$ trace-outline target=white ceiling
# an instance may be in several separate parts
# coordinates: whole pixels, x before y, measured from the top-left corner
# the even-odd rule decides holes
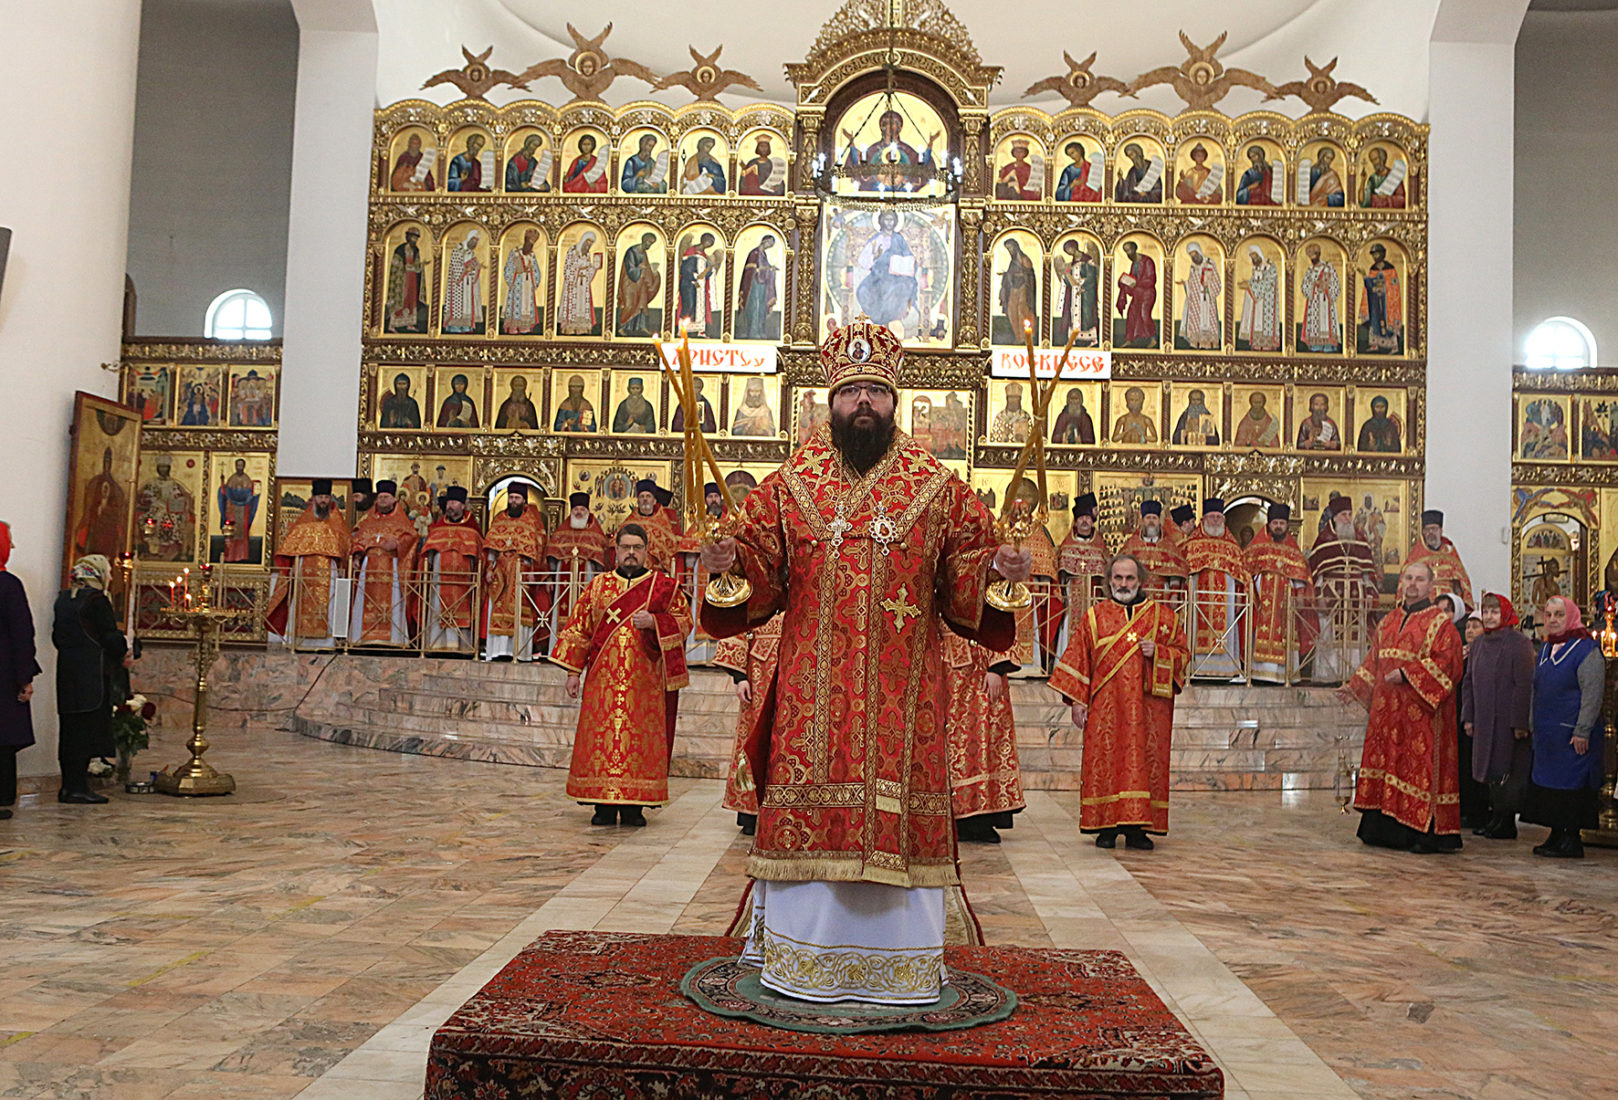
[[[1176,32],[1182,28],[1200,45],[1229,32],[1219,59],[1229,67],[1245,67],[1278,83],[1305,77],[1304,54],[1321,64],[1338,55],[1337,78],[1362,84],[1380,99],[1380,107],[1345,99],[1336,109],[1355,118],[1382,109],[1424,119],[1427,101],[1427,43],[1439,0],[1249,0],[1217,6],[1202,0],[1021,0],[945,0],[972,34],[985,63],[1005,69],[992,101],[997,107],[1023,102],[1022,91],[1040,78],[1066,72],[1063,49],[1080,59],[1097,50],[1094,72],[1128,80],[1145,70],[1185,60]],[[428,75],[463,64],[459,47],[494,48],[490,64],[518,72],[537,62],[573,52],[567,22],[591,38],[612,21],[606,52],[640,62],[659,74],[691,68],[688,44],[706,52],[722,44],[721,65],[753,75],[765,92],[721,97],[732,106],[762,99],[791,103],[794,97],[781,66],[804,57],[822,25],[840,6],[831,0],[688,0],[655,4],[642,0],[588,0],[568,5],[555,0],[374,0],[381,41],[377,97],[383,105],[414,96],[448,104],[460,94],[446,85],[422,93],[419,86]],[[1139,105],[1175,112],[1180,103],[1165,87],[1144,92],[1137,101],[1104,94],[1094,105],[1108,113]],[[1265,104],[1257,91],[1238,89],[1220,106],[1230,115],[1265,106],[1294,115],[1304,110],[1296,100]],[[570,97],[557,80],[540,79],[525,93],[499,89],[489,95],[496,104],[533,96],[559,105]],[[648,84],[620,79],[605,95],[613,105],[652,97]],[[676,87],[655,97],[675,106],[691,101],[690,94]],[[1064,101],[1047,97],[1034,103],[1057,110]]]

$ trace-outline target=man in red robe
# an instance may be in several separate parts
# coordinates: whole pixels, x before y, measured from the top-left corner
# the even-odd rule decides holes
[[[350,531],[343,513],[335,507],[330,478],[315,478],[312,483],[311,501],[280,540],[274,559],[275,568],[267,612],[269,633],[285,637],[295,649],[335,649],[334,617],[340,608],[335,582],[345,568],[350,552]]]
[[[951,801],[958,841],[997,844],[1002,841],[996,829],[1013,827],[1012,816],[1025,808],[1017,749],[1015,723],[1009,695],[1008,674],[1017,670],[1017,664],[945,629],[941,638],[949,695],[946,719],[950,768]]]
[[[373,507],[355,527],[351,537],[351,552],[357,560],[354,604],[349,639],[354,644],[399,647],[410,645],[411,634],[407,610],[410,582],[415,570],[418,534],[414,523],[398,502],[396,481],[378,480]]]
[[[681,545],[681,531],[677,513],[668,505],[672,498],[672,492],[659,487],[654,479],[646,478],[636,482],[637,501],[635,510],[625,522],[636,523],[645,529],[648,542],[647,567],[677,577],[679,570],[679,549]]]
[[[1357,834],[1366,844],[1425,853],[1455,851],[1461,849],[1455,695],[1463,672],[1462,644],[1448,612],[1433,604],[1433,569],[1424,562],[1409,562],[1400,577],[1402,604],[1380,622],[1369,654],[1351,680],[1338,690],[1340,697],[1364,705],[1369,715],[1354,805],[1362,814]]]
[[[1250,604],[1250,578],[1241,546],[1225,527],[1224,502],[1218,498],[1206,498],[1203,503],[1203,518],[1199,529],[1180,546],[1190,571],[1191,613],[1191,636],[1195,677],[1227,681],[1241,673],[1245,616]]]
[[[1136,531],[1125,541],[1121,552],[1136,559],[1148,573],[1143,579],[1143,586],[1151,590],[1183,589],[1189,573],[1189,566],[1175,539],[1162,528],[1163,513],[1162,504],[1157,501],[1145,501],[1140,506],[1140,521]]]
[[[614,560],[612,544],[590,506],[592,497],[586,492],[574,492],[569,497],[569,516],[559,527],[549,533],[546,546],[546,566],[555,576],[552,604],[557,621],[563,621],[570,615],[574,598],[597,573],[611,568]]]
[[[1126,241],[1123,246],[1130,268],[1118,276],[1117,310],[1125,319],[1124,346],[1129,347],[1155,346],[1159,340],[1158,325],[1154,313],[1157,296],[1157,277],[1154,259],[1139,249],[1134,241]]]
[[[1058,549],[1058,570],[1065,600],[1065,613],[1056,650],[1058,656],[1066,650],[1072,627],[1083,613],[1105,591],[1105,570],[1111,555],[1105,537],[1097,528],[1098,500],[1094,493],[1084,493],[1075,500],[1072,510],[1073,520],[1068,532]]]
[[[1320,533],[1310,553],[1308,562],[1319,609],[1319,633],[1310,677],[1317,683],[1339,683],[1351,676],[1365,656],[1370,629],[1368,618],[1378,599],[1381,570],[1371,549],[1356,529],[1351,501],[1346,496],[1331,497],[1326,509],[1327,528]]]
[[[1297,669],[1297,655],[1311,651],[1315,634],[1315,618],[1308,562],[1290,531],[1290,506],[1280,502],[1269,505],[1266,529],[1252,540],[1243,555],[1253,584],[1254,635],[1251,673],[1256,681],[1284,684]]]
[[[423,610],[420,616],[427,651],[476,653],[473,586],[478,574],[484,543],[476,522],[467,509],[467,490],[461,486],[450,486],[445,493],[441,518],[431,526],[421,548],[418,588],[423,597]]]
[[[684,648],[691,621],[689,605],[670,577],[646,567],[646,532],[636,523],[622,525],[615,544],[616,570],[594,577],[581,594],[550,659],[569,671],[565,687],[569,698],[581,698],[581,675],[585,682],[566,790],[568,796],[595,807],[591,825],[645,826],[643,808],[668,802],[668,764],[673,749],[678,693],[688,682]]]
[[[740,706],[733,745],[728,765],[723,806],[736,812],[738,825],[745,836],[755,835],[758,810],[758,794],[745,750],[747,736],[758,719],[758,712],[775,683],[781,636],[781,614],[777,615],[745,633],[722,639],[715,646],[712,663],[728,672],[732,677]]]
[[[1082,731],[1080,830],[1095,834],[1098,847],[1114,848],[1119,831],[1124,833],[1126,848],[1153,849],[1149,833],[1165,834],[1168,826],[1169,770],[1174,697],[1184,687],[1190,658],[1185,634],[1173,612],[1145,595],[1142,584],[1146,571],[1140,562],[1127,552],[1119,554],[1107,568],[1108,599],[1092,605],[1076,628],[1071,642],[1048,682],[1070,702],[1073,721]]]
[[[485,659],[492,661],[533,661],[536,657],[536,640],[542,642],[546,633],[541,629],[540,614],[549,610],[549,595],[539,581],[531,578],[545,558],[546,533],[540,509],[529,505],[530,499],[539,500],[540,490],[532,483],[517,481],[507,486],[507,508],[492,518],[485,539],[485,608],[484,613]]]
[[[1170,511],[1170,523],[1167,529],[1168,536],[1178,545],[1183,545],[1196,531],[1199,525],[1197,521],[1195,510],[1191,505],[1180,505]]]
[[[1430,566],[1434,575],[1434,596],[1457,591],[1468,607],[1475,607],[1470,579],[1454,543],[1443,535],[1444,515],[1442,511],[1429,509],[1422,513],[1421,537],[1407,555],[1406,562],[1424,562]]]
[[[936,1004],[942,987],[943,889],[957,884],[939,632],[944,626],[1002,653],[1013,641],[1014,617],[985,603],[994,579],[1027,580],[1032,553],[996,543],[993,520],[973,490],[895,426],[895,408],[902,344],[888,328],[858,319],[832,333],[820,350],[829,393],[830,421],[748,497],[737,518],[735,536],[702,548],[703,565],[715,575],[739,566],[751,586],[751,599],[735,608],[702,607],[703,624],[715,638],[737,634],[783,612],[778,676],[746,745],[761,803],[757,839],[747,870],[755,881],[752,932],[744,958],[763,962],[762,983],[779,993],[808,1000]]]

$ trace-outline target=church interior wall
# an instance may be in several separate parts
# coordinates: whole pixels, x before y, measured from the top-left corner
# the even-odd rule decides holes
[[[273,335],[281,336],[287,259],[289,192],[299,32],[289,0],[146,0],[142,6],[128,264],[139,297],[135,335],[203,336],[206,310],[216,295],[235,288],[253,289],[270,305]]]

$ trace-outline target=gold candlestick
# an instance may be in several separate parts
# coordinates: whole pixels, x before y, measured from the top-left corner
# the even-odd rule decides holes
[[[210,745],[205,735],[208,692],[208,674],[219,650],[219,631],[225,624],[243,620],[248,613],[213,606],[212,564],[204,564],[202,568],[203,583],[200,602],[192,604],[188,595],[186,606],[170,609],[166,613],[168,617],[192,626],[196,637],[195,666],[195,692],[191,736],[186,745],[191,757],[185,763],[165,769],[157,774],[155,786],[162,793],[179,796],[206,796],[230,794],[236,789],[233,776],[218,771],[202,758]]]

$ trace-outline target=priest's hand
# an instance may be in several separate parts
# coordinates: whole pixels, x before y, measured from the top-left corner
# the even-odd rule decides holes
[[[722,575],[730,571],[736,560],[736,544],[734,538],[725,538],[711,544],[702,546],[700,556],[703,567],[712,575]]]
[[[737,696],[741,703],[745,705],[750,704],[752,700],[752,691],[750,681],[743,680],[736,683],[735,687]]]
[[[1407,682],[1402,669],[1394,669],[1384,675],[1384,682],[1395,685]]]
[[[1028,580],[1031,575],[1032,561],[1032,551],[1027,548],[1018,549],[1008,544],[1002,544],[997,549],[993,563],[994,568],[1002,578],[1012,582],[1020,582]]]
[[[566,679],[565,690],[569,698],[576,699],[579,697],[580,689],[580,678],[578,674],[570,673]]]
[[[985,674],[984,685],[984,690],[991,702],[998,702],[1005,692],[1007,684],[1006,677],[999,673],[990,671]]]
[[[656,625],[656,617],[651,613],[643,608],[633,613],[631,617],[631,624],[638,629],[653,629]]]
[[[1144,657],[1150,659],[1155,657],[1156,647],[1155,639],[1148,637],[1140,641],[1140,651]]]
[[[1089,709],[1088,705],[1078,702],[1074,702],[1071,706],[1071,714],[1074,724],[1081,729],[1085,726],[1087,719]]]

